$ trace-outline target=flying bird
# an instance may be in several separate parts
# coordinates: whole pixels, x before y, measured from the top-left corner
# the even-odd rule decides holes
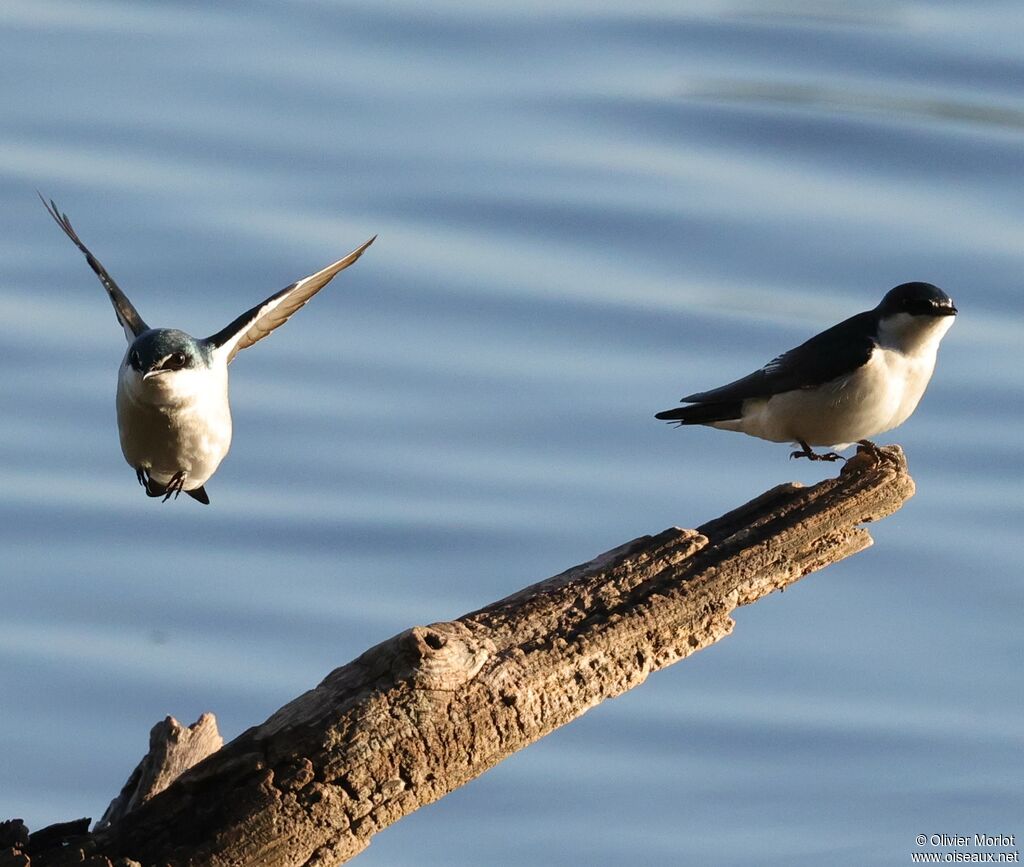
[[[376,235],[342,259],[272,295],[208,338],[195,338],[178,329],[149,327],[109,274],[80,239],[65,214],[61,213],[51,198],[49,203],[39,194],[47,211],[83,254],[107,292],[129,344],[117,374],[116,407],[122,453],[149,497],[176,498],[182,491],[202,504],[210,504],[205,486],[231,447],[232,425],[228,395],[228,365],[239,352],[270,334],[345,268],[354,263],[375,239]]]
[[[792,442],[802,447],[789,456],[831,461],[843,458],[836,451],[815,454],[811,445],[841,450],[856,442],[872,448],[871,438],[903,423],[914,412],[933,374],[939,343],[951,326],[958,311],[950,297],[940,288],[925,282],[910,282],[892,288],[875,308],[853,316],[770,361],[763,368],[721,387],[688,395],[680,401],[689,405],[657,413],[655,417],[684,425],[699,424],[743,433],[774,442]]]

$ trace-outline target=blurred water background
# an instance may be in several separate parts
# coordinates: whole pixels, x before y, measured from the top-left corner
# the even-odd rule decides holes
[[[371,645],[413,624],[452,618],[644,533],[700,524],[784,480],[816,481],[836,468],[787,460],[787,447],[706,429],[677,430],[651,418],[683,395],[740,376],[824,327],[871,306],[895,283],[925,279],[948,289],[961,310],[924,401],[906,427],[880,439],[904,445],[919,492],[900,513],[872,528],[874,548],[739,613],[735,635],[520,753],[463,789],[378,835],[360,865],[882,864],[908,862],[916,834],[1024,833],[1020,542],[1024,224],[1024,8],[1016,2],[709,0],[705,2],[149,3],[7,0],[0,8],[0,571],[0,817],[23,816],[31,826],[101,813],[145,749],[149,727],[169,712],[187,723],[211,709],[230,738]],[[55,199],[149,322],[209,335],[260,299],[380,233],[374,247],[284,328],[233,363],[234,447],[208,488],[213,504],[147,501],[118,451],[112,393],[124,340],[99,283],[37,202],[36,188]]]

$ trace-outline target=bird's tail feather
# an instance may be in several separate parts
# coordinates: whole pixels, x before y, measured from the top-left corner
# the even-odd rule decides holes
[[[710,403],[699,403],[667,410],[656,414],[654,418],[675,422],[681,425],[701,424],[738,419],[742,417],[742,400]]]

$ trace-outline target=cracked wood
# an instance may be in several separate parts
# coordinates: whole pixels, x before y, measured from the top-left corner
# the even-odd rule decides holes
[[[372,648],[184,774],[167,789],[121,817],[78,848],[86,858],[130,858],[147,865],[251,865],[325,867],[346,861],[367,846],[374,834],[414,810],[436,800],[600,702],[641,684],[649,674],[731,634],[734,610],[872,544],[864,524],[896,511],[915,490],[900,448],[859,451],[836,477],[810,487],[782,484],[737,509],[694,530],[673,528],[631,541],[595,559],[453,621],[414,627]]]

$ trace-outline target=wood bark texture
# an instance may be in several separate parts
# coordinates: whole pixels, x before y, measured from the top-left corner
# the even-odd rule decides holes
[[[27,851],[32,864],[107,864],[324,867],[347,861],[366,847],[376,832],[458,787],[602,701],[641,684],[649,674],[719,640],[733,630],[732,611],[872,544],[863,524],[893,513],[915,491],[901,449],[894,447],[861,450],[836,477],[810,487],[786,483],[696,530],[673,528],[629,542],[591,561],[455,620],[410,629],[370,649],[182,775],[164,791],[116,817],[103,831],[65,841],[59,850]]]

